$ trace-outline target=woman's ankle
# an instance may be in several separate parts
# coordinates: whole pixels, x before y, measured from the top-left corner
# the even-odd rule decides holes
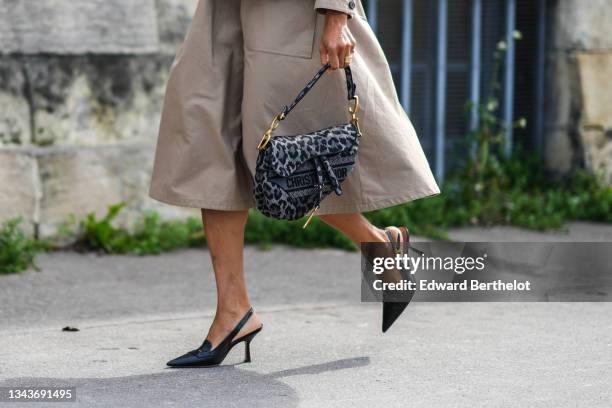
[[[224,304],[220,304],[217,306],[216,313],[217,316],[239,316],[241,317],[249,311],[252,307],[249,302],[242,302],[238,303],[234,302]]]
[[[363,241],[364,242],[386,242],[387,240],[386,234],[385,234],[384,230],[373,226],[369,229],[368,233],[367,240]]]

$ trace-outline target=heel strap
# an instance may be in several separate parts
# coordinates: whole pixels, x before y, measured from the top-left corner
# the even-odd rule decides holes
[[[390,231],[393,228],[395,229],[397,227],[390,227],[386,227],[384,231],[387,236],[389,242],[394,252],[399,253],[401,252],[401,238],[402,234],[400,229],[398,227],[397,229],[398,234],[396,239],[393,238],[393,236]]]
[[[231,342],[234,338],[240,331],[254,313],[253,308],[250,308],[244,316],[236,326],[230,333],[226,338],[226,339],[230,339]]]
[[[250,308],[248,312],[245,315],[235,327],[215,348],[215,350],[220,346],[227,343],[231,343],[233,340],[253,314],[253,308]],[[213,351],[212,347],[212,343],[207,339],[205,339],[201,346],[197,349],[189,353],[195,355],[202,352],[208,352]]]

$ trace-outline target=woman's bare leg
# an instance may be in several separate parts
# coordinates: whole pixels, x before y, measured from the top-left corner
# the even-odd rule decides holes
[[[386,236],[383,230],[378,228],[373,225],[360,213],[350,213],[346,214],[321,215],[319,218],[329,225],[343,233],[359,248],[362,242],[387,242]]]
[[[217,291],[217,305],[215,318],[209,330],[207,338],[215,348],[231,331],[251,307],[244,278],[243,267],[244,231],[248,215],[248,211],[226,211],[208,210],[202,209],[202,218],[215,276]],[[236,337],[239,337],[252,331],[262,325],[258,315],[254,314]]]

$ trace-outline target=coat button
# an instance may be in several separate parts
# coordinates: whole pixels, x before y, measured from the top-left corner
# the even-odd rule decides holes
[[[355,3],[354,1],[350,1],[348,5],[351,10],[355,8]]]

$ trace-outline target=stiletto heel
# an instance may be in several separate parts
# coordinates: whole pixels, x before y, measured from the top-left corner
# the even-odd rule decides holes
[[[244,326],[253,313],[252,307],[236,326],[216,348],[212,349],[212,344],[206,339],[198,349],[189,352],[175,359],[168,362],[167,365],[173,367],[215,366],[221,364],[233,347],[241,342],[245,342],[245,358],[244,362],[251,362],[250,343],[257,333],[262,330],[263,325],[254,331],[234,340],[234,338]]]
[[[263,325],[254,331],[238,339],[233,343],[237,344],[244,341],[245,345],[245,358],[244,363],[250,363],[251,361],[250,344],[253,339],[257,333],[262,330],[263,326]]]
[[[250,347],[250,340],[246,341],[245,342],[245,356],[244,363],[249,363],[251,362]]]

